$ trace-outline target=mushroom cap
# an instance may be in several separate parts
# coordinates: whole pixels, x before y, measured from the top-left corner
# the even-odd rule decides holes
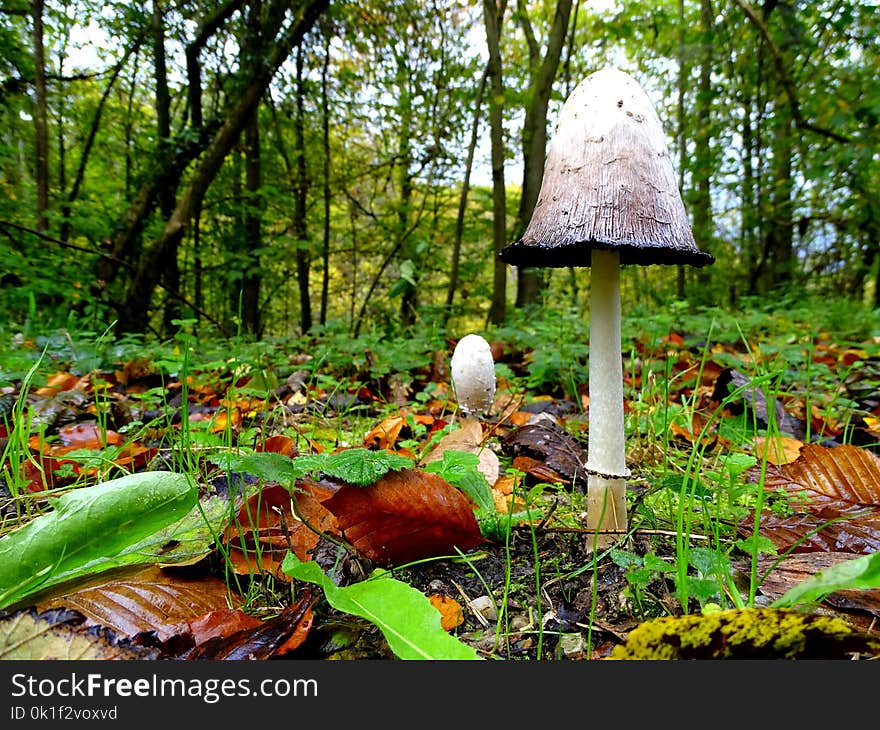
[[[679,190],[660,121],[645,91],[630,75],[611,67],[590,74],[575,88],[563,106],[548,151],[540,193],[529,224],[521,238],[502,249],[499,256],[505,263],[518,266],[543,267],[590,266],[592,249],[619,250],[621,264],[687,264],[699,267],[715,262],[713,256],[697,248]]]
[[[491,407],[494,399],[496,383],[495,379],[494,360],[489,343],[478,334],[469,334],[460,339],[454,350],[451,360],[451,377],[456,398],[459,406],[465,414],[484,412]]]

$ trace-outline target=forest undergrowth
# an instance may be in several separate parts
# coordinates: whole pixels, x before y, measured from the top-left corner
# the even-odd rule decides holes
[[[332,326],[298,339],[214,339],[185,321],[173,341],[160,343],[102,333],[5,331],[0,358],[0,450],[4,464],[0,498],[0,656],[55,657],[36,628],[50,622],[55,643],[100,658],[453,658],[582,660],[634,658],[873,658],[878,656],[880,505],[880,314],[850,303],[825,300],[728,311],[677,306],[662,314],[634,311],[624,316],[623,348],[629,527],[625,534],[599,535],[586,530],[589,322],[572,312],[547,312],[480,332],[492,345],[498,387],[491,410],[478,417],[460,412],[450,383],[449,358],[460,335],[423,327],[404,337],[377,332],[354,337]]]

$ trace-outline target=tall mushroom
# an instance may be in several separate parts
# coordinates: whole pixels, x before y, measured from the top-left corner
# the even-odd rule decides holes
[[[548,151],[540,193],[530,221],[521,238],[502,249],[499,257],[508,264],[525,267],[591,267],[590,324],[588,474],[588,528],[604,533],[627,530],[625,485],[629,472],[626,466],[623,406],[619,265],[686,264],[699,267],[713,263],[715,257],[697,249],[683,203],[660,121],[645,91],[630,75],[611,67],[592,73],[577,86],[563,105]],[[600,542],[604,545],[611,541],[607,535]]]

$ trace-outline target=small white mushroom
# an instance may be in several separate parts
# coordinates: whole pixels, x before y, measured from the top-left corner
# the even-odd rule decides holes
[[[495,378],[494,361],[489,343],[480,335],[468,334],[457,343],[451,359],[451,374],[452,384],[459,407],[465,415],[485,413],[491,406],[494,400],[496,383]]]

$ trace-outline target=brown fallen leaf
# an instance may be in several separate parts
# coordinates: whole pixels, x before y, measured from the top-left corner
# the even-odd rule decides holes
[[[759,437],[755,438],[753,447],[755,456],[760,460],[766,458],[767,462],[776,465],[786,464],[796,460],[799,456],[804,443],[800,440],[780,435],[773,437]]]
[[[270,485],[250,497],[237,513],[235,521],[226,528],[223,541],[229,552],[229,558],[235,572],[240,575],[252,575],[264,572],[283,577],[279,568],[288,551],[294,552],[301,561],[308,561],[320,538],[319,532],[338,533],[335,517],[321,504],[330,492],[310,480],[300,480],[297,484],[296,500],[297,510],[307,524],[294,513],[291,493],[279,484]]]
[[[133,645],[125,638],[121,638],[108,628],[86,625],[83,616],[75,611],[67,609],[49,609],[43,612],[31,608],[0,616],[0,660],[156,660],[159,652],[153,648]]]
[[[53,598],[37,605],[40,610],[63,608],[75,610],[86,617],[86,624],[108,627],[121,635],[130,637],[142,632],[154,632],[159,641],[165,641],[180,631],[178,626],[212,611],[241,603],[228,589],[227,585],[217,578],[206,575],[191,578],[178,571],[152,566],[130,574],[90,585]]]
[[[545,419],[538,422],[524,426],[512,432],[502,439],[502,446],[505,452],[519,460],[517,468],[544,482],[560,482],[571,486],[573,482],[585,488],[587,481],[585,466],[587,459],[586,449],[573,437],[553,420]]]
[[[386,418],[373,428],[364,438],[364,444],[367,448],[383,450],[393,449],[402,434],[410,435],[410,418],[413,423],[430,427],[435,421],[433,416],[421,414],[410,414],[404,410],[400,413]]]
[[[446,631],[451,631],[463,623],[464,618],[462,606],[455,599],[442,593],[433,593],[427,596],[431,604],[437,609],[441,616],[441,626]]]
[[[416,469],[391,471],[374,483],[365,487],[346,484],[322,504],[335,515],[341,536],[365,557],[384,567],[398,566],[415,560],[453,553],[455,547],[465,551],[484,542],[474,514],[474,505],[463,493],[435,474]]]
[[[229,635],[212,638],[174,658],[183,659],[236,660],[264,660],[283,656],[297,649],[307,637],[313,623],[313,607],[318,599],[318,594],[307,587],[296,602],[286,608],[276,617],[260,622],[255,626],[247,627]]]
[[[768,511],[761,515],[759,531],[781,550],[792,548],[794,552],[823,551],[865,554],[880,549],[880,459],[868,450],[849,445],[830,448],[814,444],[804,445],[797,460],[781,465],[767,464],[763,488],[769,492],[776,491],[787,495],[793,513],[781,516]],[[740,534],[751,535],[754,523],[754,516],[748,516],[739,525]],[[750,481],[757,482],[760,478],[760,469],[754,466],[749,472]]]
[[[854,559],[853,553],[844,552],[811,552],[785,556],[781,560],[771,557],[760,558],[757,562],[757,574],[759,578],[765,576],[759,587],[760,592],[770,600],[776,600],[796,585],[837,564]],[[861,630],[880,637],[880,627],[877,620],[880,616],[880,589],[840,590],[826,597],[821,604],[836,610],[837,614],[857,627]],[[751,566],[743,563],[736,566],[742,575],[748,575]]]

